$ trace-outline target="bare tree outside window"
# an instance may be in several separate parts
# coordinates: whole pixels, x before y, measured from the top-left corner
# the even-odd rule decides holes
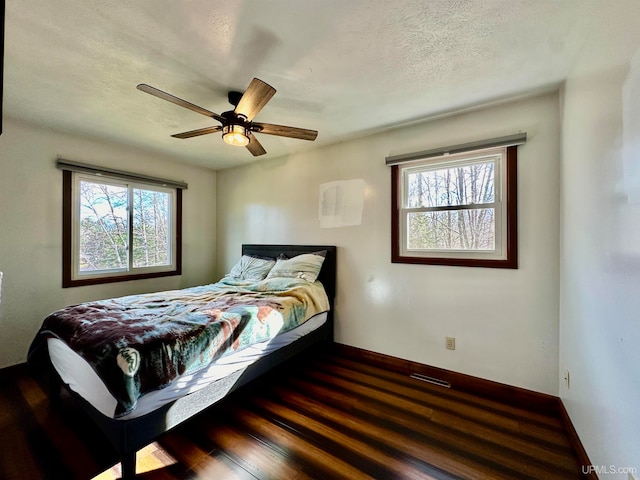
[[[127,229],[128,217],[127,213],[128,193],[127,187],[117,186],[81,181],[80,186],[80,272],[126,268],[128,262],[127,251]]]
[[[63,288],[161,277],[181,274],[182,234],[182,191],[188,186],[182,183],[118,171],[98,170],[95,174],[91,166],[76,164],[67,164],[80,170],[63,168],[63,273],[62,284]]]
[[[79,268],[81,272],[126,269],[129,263],[129,208],[133,209],[132,250],[132,260],[134,268],[167,265],[171,262],[170,239],[171,232],[170,219],[170,193],[135,188],[131,189],[132,196],[129,200],[129,187],[98,183],[87,181],[80,181],[80,191]]]
[[[407,173],[407,208],[422,210],[408,213],[407,224],[407,248],[414,249],[494,250],[495,246],[495,208],[485,206],[494,202],[494,162],[487,162],[458,167]]]
[[[133,267],[145,267],[161,265],[167,265],[170,260],[170,227],[169,223],[170,197],[168,193],[138,189],[133,189]]]
[[[400,161],[391,167],[392,195],[392,262],[399,263],[505,268],[517,268],[517,145],[456,152],[423,159],[415,158]]]

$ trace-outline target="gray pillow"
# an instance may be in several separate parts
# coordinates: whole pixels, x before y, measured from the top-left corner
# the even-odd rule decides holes
[[[326,251],[299,255],[290,259],[282,258],[278,258],[275,265],[268,274],[267,278],[275,278],[279,277],[290,278],[298,278],[303,279],[309,282],[313,282],[317,279],[326,255]]]
[[[243,255],[227,275],[227,277],[245,280],[259,281],[264,279],[276,263],[273,259],[265,259],[247,255]]]

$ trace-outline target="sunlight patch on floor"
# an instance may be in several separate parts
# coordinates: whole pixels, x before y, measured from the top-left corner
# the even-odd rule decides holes
[[[137,452],[136,473],[140,474],[160,469],[178,463],[178,461],[173,457],[157,443],[153,443],[145,447]],[[92,479],[93,480],[113,480],[121,478],[121,466],[119,462]]]

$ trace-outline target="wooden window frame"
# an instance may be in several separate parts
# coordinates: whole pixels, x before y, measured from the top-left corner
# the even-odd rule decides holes
[[[63,288],[119,282],[125,281],[181,275],[182,271],[182,188],[176,188],[175,235],[172,239],[175,243],[175,268],[163,271],[132,273],[85,278],[74,278],[73,271],[73,253],[74,244],[73,239],[74,203],[73,194],[74,172],[70,170],[63,170],[63,188],[62,215],[63,219],[62,240],[62,284]]]
[[[517,146],[507,146],[506,151],[506,171],[502,173],[507,178],[504,192],[506,205],[505,222],[506,220],[505,243],[506,255],[504,259],[450,258],[422,256],[409,256],[401,254],[400,241],[400,231],[401,217],[400,213],[401,201],[401,168],[398,164],[391,167],[391,192],[392,200],[391,204],[392,234],[391,243],[392,247],[391,258],[392,263],[459,266],[518,269],[517,212]]]

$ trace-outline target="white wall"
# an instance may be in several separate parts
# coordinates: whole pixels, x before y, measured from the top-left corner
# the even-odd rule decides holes
[[[136,293],[180,288],[214,281],[216,228],[215,223],[216,173],[205,169],[186,166],[171,158],[154,155],[130,148],[82,139],[5,119],[0,140],[0,270],[4,273],[0,301],[0,368],[25,361],[30,342],[45,316],[53,310],[79,302]],[[63,289],[61,285],[62,225],[62,173],[54,166],[58,156],[72,160],[171,179],[183,180],[190,185],[183,195],[183,274],[178,276]]]
[[[559,108],[557,94],[553,93],[359,139],[276,160],[258,162],[250,166],[218,172],[218,276],[228,270],[239,257],[241,243],[302,243],[338,245],[338,284],[336,340],[343,343],[550,394],[558,394],[558,206]],[[514,270],[396,264],[390,263],[390,170],[383,164],[386,156],[507,135],[526,130],[529,140],[519,151],[519,201],[520,269]],[[367,183],[362,225],[338,228],[320,228],[318,218],[318,189],[323,182],[362,178]],[[456,351],[445,350],[445,336],[456,336]]]
[[[600,478],[627,479],[627,474],[616,469],[636,468],[640,479],[640,27],[640,1],[618,1],[609,3],[602,15],[585,46],[579,63],[568,79],[564,88],[561,187],[561,299],[560,322],[560,371],[570,370],[569,390],[560,379],[560,394],[592,463],[600,469]]]

